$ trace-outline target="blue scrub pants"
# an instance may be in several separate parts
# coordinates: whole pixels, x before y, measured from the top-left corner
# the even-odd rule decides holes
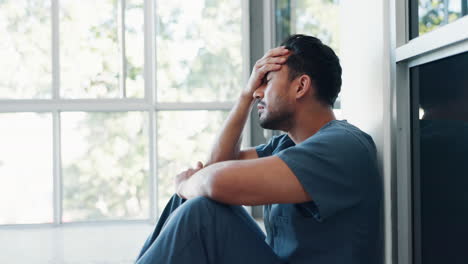
[[[187,264],[191,263],[202,264],[206,263],[221,264],[278,264],[282,262],[265,241],[265,236],[259,227],[242,206],[233,206],[220,203],[204,197],[185,200],[175,194],[166,206],[153,232],[145,243],[137,259],[136,264]]]

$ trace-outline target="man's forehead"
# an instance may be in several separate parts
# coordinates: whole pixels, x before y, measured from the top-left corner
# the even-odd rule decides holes
[[[276,71],[271,71],[267,73],[265,77],[268,79],[268,78],[272,78],[275,75],[282,71],[284,71],[288,72],[288,68],[287,68],[288,66],[283,64],[280,70]]]

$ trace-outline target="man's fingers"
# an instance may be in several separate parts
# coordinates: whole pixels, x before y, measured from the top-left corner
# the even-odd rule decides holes
[[[286,56],[282,56],[280,57],[269,57],[264,59],[259,63],[262,64],[284,64],[286,62],[287,58]]]
[[[264,56],[265,57],[274,57],[284,55],[290,52],[289,51],[289,50],[282,46],[281,46],[269,50]]]
[[[270,50],[263,56],[263,58],[272,57],[282,56],[288,54],[289,52],[289,50],[282,46],[281,47],[277,47]]]
[[[198,169],[199,169],[203,168],[203,163],[199,161],[198,160],[196,167]]]
[[[272,71],[276,71],[280,70],[282,65],[278,64],[265,64],[258,70],[259,74],[259,78],[263,78],[268,72]]]
[[[242,94],[249,95],[253,94],[255,90],[262,84],[262,80],[267,73],[271,71],[276,71],[280,70],[282,65],[286,62],[289,55],[290,55],[290,51],[284,47],[278,47],[268,51],[263,57],[256,62],[253,69],[246,88],[245,92]]]
[[[258,70],[260,68],[266,64],[284,64],[287,60],[287,56],[281,56],[279,57],[271,57],[263,58],[256,62],[255,66]]]

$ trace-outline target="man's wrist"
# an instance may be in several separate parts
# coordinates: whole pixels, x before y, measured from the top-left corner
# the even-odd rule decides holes
[[[254,100],[253,95],[251,94],[241,94],[240,98],[239,96],[239,101],[249,103],[249,104],[253,102]]]

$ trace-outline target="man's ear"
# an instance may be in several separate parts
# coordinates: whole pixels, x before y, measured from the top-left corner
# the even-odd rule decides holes
[[[299,76],[296,81],[297,81],[296,90],[296,99],[298,99],[302,98],[308,94],[312,92],[313,92],[311,88],[311,79],[308,75],[304,74],[300,76]]]

